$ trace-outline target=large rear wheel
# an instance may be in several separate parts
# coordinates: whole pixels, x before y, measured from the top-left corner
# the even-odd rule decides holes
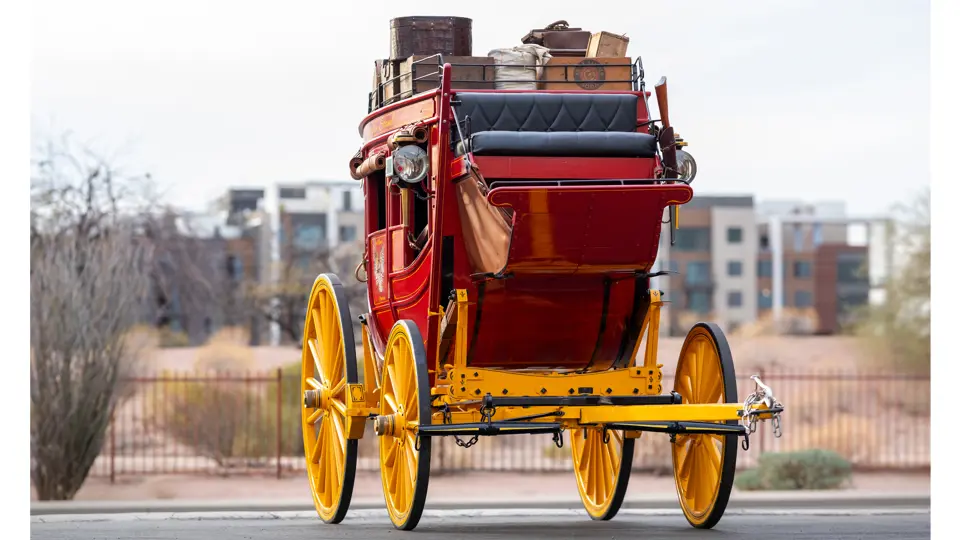
[[[589,427],[571,430],[571,444],[574,468],[579,493],[585,509],[593,520],[608,520],[613,518],[621,507],[630,477],[635,439],[624,437],[622,432],[613,430],[605,432],[600,428]]]
[[[389,336],[384,356],[381,387],[380,412],[375,425],[378,436],[382,485],[388,513],[395,527],[402,530],[413,530],[422,516],[426,498],[430,471],[431,440],[428,436],[418,440],[417,432],[420,425],[429,425],[431,418],[430,391],[425,350],[420,332],[412,321],[402,320],[395,324]]]
[[[674,474],[681,507],[689,523],[696,528],[711,529],[723,516],[733,485],[737,454],[737,435],[691,434],[678,434],[672,447]],[[736,403],[738,399],[735,373],[731,351],[721,329],[714,323],[698,323],[689,332],[682,346],[675,376],[674,390],[681,395],[683,404]],[[733,419],[727,424],[737,424]]]
[[[308,479],[316,510],[326,523],[339,523],[344,519],[350,503],[355,479],[358,441],[346,439],[346,385],[358,383],[355,345],[347,301],[341,282],[334,274],[321,274],[316,279],[309,297],[303,337],[302,356],[302,427]]]

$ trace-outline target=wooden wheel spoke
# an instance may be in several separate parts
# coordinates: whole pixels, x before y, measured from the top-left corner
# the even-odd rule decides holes
[[[691,380],[689,375],[685,374],[677,374],[677,379],[680,385],[677,390],[687,403],[692,402],[694,398]]]
[[[399,408],[396,400],[393,394],[385,392],[382,395],[387,404],[389,408],[389,413],[395,413]]]
[[[334,410],[340,413],[343,417],[347,417],[347,409],[344,403],[340,400],[336,398],[331,397],[329,401]]]
[[[320,390],[324,387],[323,386],[321,382],[314,378],[307,378],[305,382],[309,386],[316,390]]]
[[[322,320],[320,310],[315,307],[312,308],[310,313],[313,325],[314,334],[318,342],[322,344],[323,336],[321,320]]]
[[[406,389],[403,384],[398,378],[396,372],[396,368],[394,365],[390,365],[386,370],[392,387],[394,396],[399,402],[403,402],[403,397],[406,393]],[[396,401],[393,405],[395,407],[394,411],[398,410]]]
[[[589,437],[585,429],[584,431],[583,438],[583,443],[581,448],[580,459],[580,469],[583,471],[589,471],[590,465],[591,454],[591,450],[592,450]]]
[[[346,378],[344,377],[339,380],[330,391],[330,396],[337,396],[344,391],[346,384]]]
[[[319,463],[321,455],[323,449],[322,436],[323,428],[326,422],[321,422],[320,426],[318,429],[318,435],[317,439],[314,444],[310,457],[310,461],[315,464]]]
[[[722,377],[712,371],[711,370],[709,379],[706,384],[704,393],[702,403],[716,403],[722,400]]]
[[[307,344],[312,356],[314,368],[314,378],[319,380],[322,383],[326,381],[324,372],[322,366],[321,356],[317,345],[316,340],[306,340]]]
[[[400,477],[399,471],[401,466],[400,461],[396,455],[400,453],[399,446],[395,441],[390,441],[394,449],[393,453],[394,457],[392,464],[388,467],[387,472],[389,476],[389,489],[390,493],[398,494],[398,492]]]
[[[316,424],[320,420],[324,413],[324,409],[317,409],[307,418],[306,422],[309,424]]]
[[[332,436],[333,440],[344,453],[346,450],[346,441],[344,423],[343,419],[337,415],[330,415],[331,422],[334,424],[334,427]]]
[[[703,370],[705,361],[704,354],[704,344],[702,340],[697,342],[695,371],[694,390],[694,399],[696,403],[703,403]]]

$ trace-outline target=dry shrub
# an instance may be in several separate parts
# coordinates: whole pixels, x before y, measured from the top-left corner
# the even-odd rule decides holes
[[[252,349],[248,346],[244,332],[236,329],[225,329],[212,336],[208,343],[198,350],[195,366],[202,379],[185,383],[168,382],[165,393],[164,430],[178,442],[195,450],[198,454],[212,459],[222,466],[229,465],[234,457],[260,458],[276,453],[276,414],[262,414],[273,410],[275,401],[269,401],[270,391],[262,392],[261,383],[251,386],[227,380],[254,367],[255,361]],[[264,418],[250,417],[261,414]],[[272,395],[276,398],[275,388]]]
[[[211,337],[207,344],[198,350],[195,367],[201,371],[239,372],[249,370],[255,367],[255,358],[252,348],[248,345],[249,340],[243,330],[226,328]]]
[[[185,332],[173,330],[167,327],[163,327],[158,332],[159,340],[161,348],[169,348],[188,347],[191,345],[189,337]]]
[[[821,425],[811,427],[803,438],[805,447],[822,449],[834,451],[854,464],[869,462],[871,456],[877,449],[882,447],[883,442],[875,424],[883,419],[871,419],[866,417],[849,414],[837,414]]]
[[[771,311],[767,313],[753,322],[743,324],[737,327],[735,331],[731,332],[732,336],[740,338],[749,338],[763,336],[784,335],[805,335],[814,333],[818,328],[819,320],[815,309],[809,308],[803,309],[784,307],[781,313],[781,321],[779,327],[774,319]]]
[[[222,466],[228,466],[236,457],[261,458],[275,453],[275,429],[272,434],[269,425],[250,418],[248,411],[257,412],[264,407],[263,398],[235,383],[223,382],[211,378],[207,380],[181,384],[167,383],[172,387],[165,394],[165,409],[162,420],[164,430],[179,443],[194,449],[199,455],[211,458]]]

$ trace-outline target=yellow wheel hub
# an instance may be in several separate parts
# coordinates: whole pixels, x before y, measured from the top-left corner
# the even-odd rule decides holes
[[[339,282],[335,277],[322,275],[316,279],[309,301],[303,336],[301,392],[303,396],[302,427],[308,478],[316,509],[320,517],[326,522],[337,523],[344,518],[352,494],[357,456],[357,440],[347,440],[345,431],[347,394],[347,383],[357,383],[356,362],[352,331],[343,333],[345,300],[337,289]]]

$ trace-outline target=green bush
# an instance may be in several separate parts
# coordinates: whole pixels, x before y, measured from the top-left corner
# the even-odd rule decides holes
[[[762,484],[760,472],[757,468],[740,471],[736,474],[735,481],[735,485],[738,489],[746,491],[754,491],[764,489]]]
[[[837,489],[850,479],[852,471],[851,463],[835,452],[821,449],[813,449],[798,452],[764,453],[758,459],[758,468],[740,472],[735,481],[736,488],[744,490],[772,490]]]

